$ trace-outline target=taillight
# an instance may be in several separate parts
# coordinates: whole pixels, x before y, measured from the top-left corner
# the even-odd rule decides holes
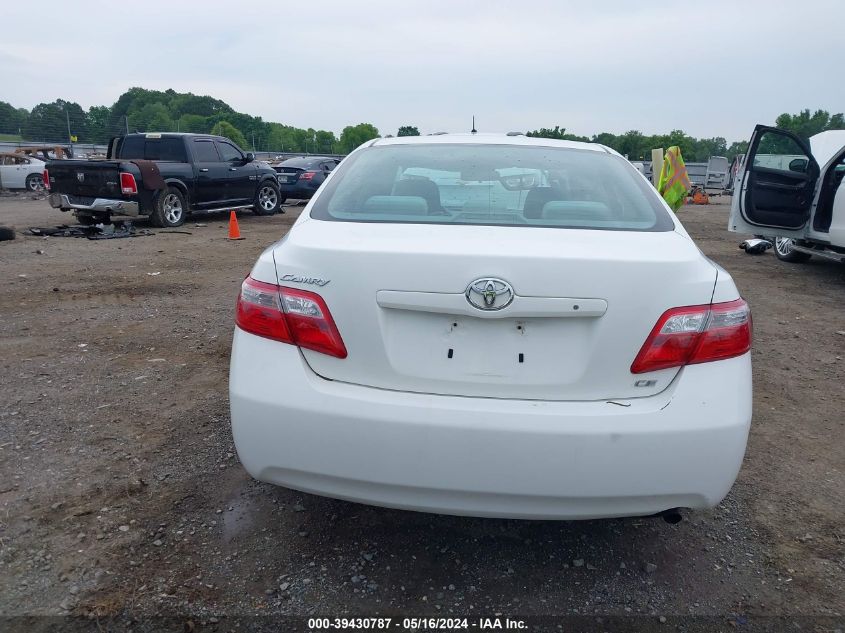
[[[120,178],[121,190],[122,194],[137,194],[138,191],[136,182],[133,174],[126,172],[120,172]]]
[[[43,172],[42,176],[43,184],[46,190],[50,190],[50,186],[49,173],[47,169],[46,168]]]
[[[301,172],[299,176],[299,180],[303,180],[308,181],[312,180],[315,175],[318,172],[312,171],[303,171],[305,172]]]
[[[245,331],[263,337],[309,349],[339,358],[346,358],[347,351],[327,306],[321,297],[315,293],[270,284],[247,277],[243,282],[237,303],[236,325]]]
[[[631,372],[636,374],[668,368],[732,358],[748,352],[751,346],[752,330],[751,313],[745,300],[739,299],[732,302],[675,308],[666,311],[659,319],[640,350],[631,367]]]

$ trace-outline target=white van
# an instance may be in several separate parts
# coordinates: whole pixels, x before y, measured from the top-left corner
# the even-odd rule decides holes
[[[794,134],[782,129],[758,125],[754,131],[744,163],[737,177],[728,230],[774,238],[777,258],[789,262],[804,262],[814,255],[845,263],[845,135],[845,130],[825,131],[810,138],[809,144]]]

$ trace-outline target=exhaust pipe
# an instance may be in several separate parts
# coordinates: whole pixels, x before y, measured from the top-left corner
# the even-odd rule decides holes
[[[683,516],[679,508],[674,508],[661,512],[660,515],[664,520],[666,522],[673,525],[679,523],[683,520]]]

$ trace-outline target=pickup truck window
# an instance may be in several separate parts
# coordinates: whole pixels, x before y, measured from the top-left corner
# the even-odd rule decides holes
[[[214,144],[212,140],[195,140],[193,148],[196,162],[221,162]]]
[[[236,148],[232,145],[228,143],[217,141],[217,145],[222,161],[226,162],[243,161],[243,154]]]
[[[182,139],[178,138],[168,138],[152,139],[141,136],[126,136],[119,149],[119,159],[136,159],[178,162],[188,162]]]

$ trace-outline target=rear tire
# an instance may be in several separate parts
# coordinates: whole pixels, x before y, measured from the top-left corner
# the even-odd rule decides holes
[[[185,222],[187,211],[185,199],[182,193],[178,188],[170,186],[157,197],[154,210],[150,216],[150,220],[154,226],[165,228],[171,228],[180,226]]]
[[[27,176],[25,183],[26,189],[33,192],[41,192],[44,188],[43,176],[39,174],[31,174]]]
[[[261,216],[267,216],[275,214],[279,209],[282,200],[278,185],[269,180],[261,183],[258,188],[253,208],[255,214]]]
[[[778,259],[790,263],[802,263],[811,259],[811,255],[806,253],[796,251],[792,248],[795,242],[794,238],[778,237],[775,240],[775,253]]]

